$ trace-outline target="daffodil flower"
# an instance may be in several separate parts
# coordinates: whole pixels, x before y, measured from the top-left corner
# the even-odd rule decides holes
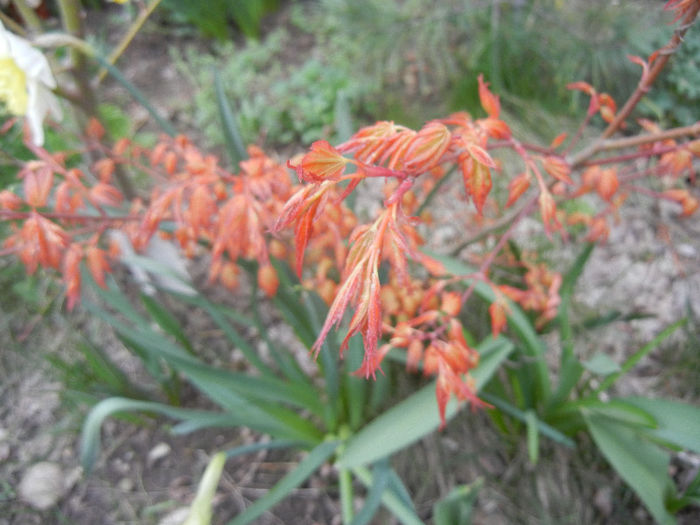
[[[61,109],[57,99],[53,94],[51,90],[57,86],[46,57],[26,40],[6,30],[0,22],[0,101],[4,103],[7,110],[12,114],[25,116],[29,125],[33,143],[38,146],[43,145],[44,137],[42,122],[48,113],[52,113],[57,119],[61,117]]]

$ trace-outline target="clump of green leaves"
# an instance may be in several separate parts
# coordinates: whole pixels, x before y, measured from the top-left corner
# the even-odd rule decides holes
[[[166,0],[163,4],[168,11],[170,16],[176,21],[194,25],[205,36],[223,40],[227,39],[230,35],[229,27],[231,22],[235,23],[242,33],[248,37],[255,38],[259,36],[261,21],[264,15],[276,9],[279,4],[278,0],[238,0],[234,2],[227,0],[211,0],[204,2],[197,0]]]
[[[294,64],[284,60],[285,49],[290,45],[291,37],[285,30],[276,30],[261,41],[249,41],[243,46],[227,43],[220,46],[215,55],[199,55],[191,51],[178,59],[180,69],[186,73],[197,89],[192,117],[211,145],[224,144],[224,135],[220,125],[214,90],[213,73],[215,69],[221,77],[224,93],[237,118],[241,134],[245,143],[264,141],[268,144],[284,145],[297,141],[308,143],[322,138],[329,139],[335,135],[339,99],[347,103],[352,115],[369,114],[367,102],[378,91],[378,86],[351,76],[348,70],[323,58],[312,57],[301,63]]]

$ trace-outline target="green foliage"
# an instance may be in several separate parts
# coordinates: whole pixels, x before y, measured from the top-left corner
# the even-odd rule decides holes
[[[333,455],[343,477],[354,476],[369,488],[364,506],[355,516],[352,507],[352,484],[345,483],[346,523],[369,523],[381,504],[405,523],[420,523],[405,489],[386,459],[435,430],[439,424],[433,382],[368,423],[375,410],[386,403],[386,390],[381,381],[370,383],[348,375],[361,361],[362,347],[359,337],[352,338],[344,364],[338,360],[339,343],[335,335],[329,336],[318,360],[322,380],[318,382],[300,371],[289,351],[263,338],[273,361],[262,360],[238,332],[233,323],[265,329],[258,325],[257,300],[251,302],[252,317],[230,316],[228,311],[209,302],[200,295],[181,299],[210,314],[233,344],[246,354],[256,374],[237,372],[207,363],[196,354],[181,326],[163,305],[149,297],[142,297],[145,313],[137,310],[111,280],[107,291],[90,284],[109,308],[85,301],[89,311],[110,324],[125,344],[139,357],[159,383],[176,376],[189,382],[218,407],[212,411],[173,406],[180,397],[176,392],[166,403],[124,397],[124,392],[99,402],[90,412],[83,429],[82,456],[85,467],[89,469],[98,457],[100,426],[105,418],[125,412],[161,414],[178,421],[172,431],[182,433],[213,427],[245,426],[271,436],[271,441],[243,447],[226,452],[228,456],[251,453],[264,448],[294,448],[311,451],[309,455],[265,496],[231,523],[248,523],[285,497]],[[274,302],[279,314],[293,327],[304,344],[310,348],[327,312],[326,306],[314,293],[302,291],[291,270],[281,263],[276,263],[281,285]],[[514,348],[508,340],[488,338],[477,347],[481,354],[480,366],[472,373],[478,388],[486,384]],[[456,495],[446,501],[441,512],[465,514],[467,501]],[[447,418],[454,417],[461,405],[453,401],[447,408]],[[256,274],[255,265],[245,265],[251,276]],[[142,259],[131,259],[131,263],[140,263]],[[152,263],[143,265],[153,271]]]
[[[47,359],[55,369],[62,384],[67,387],[62,391],[62,398],[70,404],[76,406],[87,405],[91,406],[108,396],[123,396],[140,399],[148,399],[150,395],[131,382],[126,374],[109,358],[108,354],[99,347],[87,341],[76,343],[75,355],[70,358],[62,357],[58,355],[47,355]]]
[[[512,305],[508,320],[510,329],[519,337],[510,358],[511,367],[488,382],[481,396],[499,410],[489,413],[496,424],[504,433],[519,434],[525,430],[529,457],[533,464],[537,462],[539,447],[538,434],[569,445],[579,431],[588,431],[601,452],[620,476],[637,494],[659,523],[676,523],[672,515],[685,505],[695,503],[695,498],[679,493],[667,473],[670,459],[668,448],[697,450],[700,445],[700,429],[696,428],[700,417],[700,409],[680,402],[639,398],[610,398],[603,401],[599,399],[615,382],[664,341],[686,321],[680,321],[668,327],[619,365],[601,356],[582,363],[575,352],[575,338],[569,312],[573,298],[573,290],[592,252],[592,245],[586,245],[563,279],[558,321],[561,350],[558,375],[553,379],[540,365],[544,363],[543,343],[525,317],[519,318],[517,306]],[[457,261],[442,258],[449,270],[459,274],[468,274],[470,269]],[[492,300],[487,293],[480,293],[477,286],[474,291],[488,301]],[[591,382],[592,377],[600,378],[600,384],[594,388]]]
[[[267,14],[278,8],[279,0],[209,0],[205,2],[194,0],[166,0],[162,3],[176,22],[194,25],[204,36],[213,37],[219,40],[224,40],[230,37],[229,28],[229,22],[233,21],[245,36],[256,39],[259,35],[261,19]]]
[[[479,491],[483,485],[483,479],[478,479],[471,484],[456,487],[444,498],[434,504],[434,521],[435,525],[470,525],[473,508],[477,498]]]
[[[651,17],[658,16],[658,11],[633,3],[614,3],[598,0],[590,2],[554,2],[550,0],[528,0],[520,2],[502,2],[474,3],[467,34],[469,50],[462,79],[457,82],[453,97],[455,106],[476,107],[478,99],[475,78],[481,72],[512,109],[522,117],[526,116],[524,102],[535,101],[539,107],[558,112],[580,112],[580,104],[565,86],[575,80],[584,80],[594,85],[599,91],[608,92],[617,99],[627,95],[638,80],[638,72],[627,60],[623,51],[631,39],[648,40],[647,28],[655,23]]]
[[[375,86],[366,83],[364,77],[354,78],[340,65],[321,58],[311,58],[300,64],[290,62],[285,56],[292,37],[283,30],[276,30],[260,42],[248,41],[244,47],[230,42],[220,45],[215,55],[202,55],[192,52],[178,58],[180,69],[186,73],[197,88],[193,110],[193,118],[210,144],[218,146],[226,143],[227,136],[220,123],[220,105],[217,100],[226,100],[236,117],[243,143],[249,144],[263,140],[269,144],[287,144],[297,141],[308,143],[321,138],[330,139],[336,133],[337,105],[341,97],[349,105],[351,114],[355,115],[367,110],[365,103],[376,90]],[[222,88],[218,95],[212,72],[217,72]]]

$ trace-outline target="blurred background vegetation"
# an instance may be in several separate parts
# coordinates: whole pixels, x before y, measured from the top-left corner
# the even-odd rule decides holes
[[[381,119],[393,119],[408,125],[418,125],[425,120],[454,110],[478,110],[476,77],[481,72],[501,96],[511,121],[514,117],[537,134],[547,136],[562,125],[560,119],[581,116],[587,102],[565,88],[569,82],[584,80],[619,100],[635,86],[640,72],[625,56],[631,52],[645,57],[671,34],[670,18],[662,13],[658,1],[611,2],[598,0],[565,2],[553,0],[445,0],[436,3],[425,0],[388,1],[378,0],[318,0],[278,3],[257,28],[242,29],[232,38],[221,38],[213,44],[211,55],[192,50],[178,50],[176,54],[180,70],[185,72],[196,89],[196,98],[187,113],[212,146],[224,143],[218,120],[211,70],[217,69],[223,77],[226,93],[239,116],[245,139],[279,146],[297,141],[306,144],[317,139],[334,137],[338,133],[339,119],[347,112],[358,125]],[[645,99],[642,109],[648,115],[672,124],[689,122],[691,106],[698,101],[697,54],[700,38],[693,35],[663,84]],[[206,13],[212,24],[197,23],[205,34],[222,34],[207,28],[226,15],[213,8]],[[271,8],[270,2],[260,2],[260,11]],[[257,39],[243,39],[240,34],[259,35]]]

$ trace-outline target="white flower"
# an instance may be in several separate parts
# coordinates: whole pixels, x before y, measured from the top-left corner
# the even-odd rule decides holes
[[[42,125],[43,120],[48,113],[52,113],[57,119],[61,119],[61,109],[57,99],[50,90],[57,86],[46,57],[26,40],[6,30],[0,21],[0,102],[4,103],[8,111],[16,115],[24,115],[27,119],[34,144],[41,146],[45,140]]]

